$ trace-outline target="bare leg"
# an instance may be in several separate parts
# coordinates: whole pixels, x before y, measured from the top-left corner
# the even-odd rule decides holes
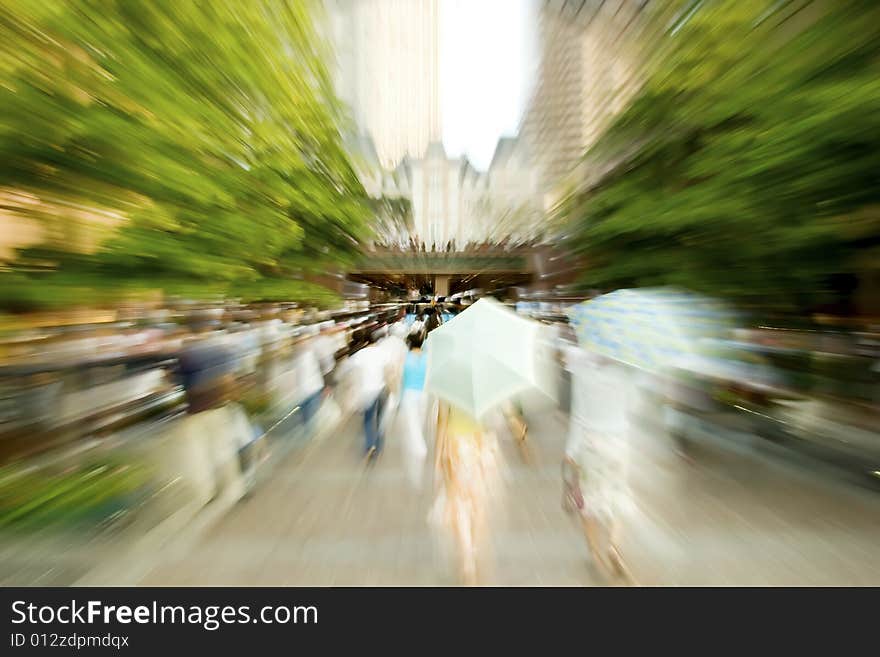
[[[609,573],[611,569],[607,561],[607,552],[606,545],[602,540],[602,530],[600,524],[596,518],[590,514],[586,514],[581,516],[582,527],[586,538],[591,555],[594,561],[605,574]]]
[[[529,463],[531,459],[527,444],[528,426],[523,416],[519,413],[515,407],[509,406],[506,410],[506,419],[511,433],[517,443],[520,452],[524,462]]]
[[[492,566],[492,559],[487,510],[487,500],[482,499],[477,501],[472,517],[472,544],[474,548],[474,565],[476,569],[473,585],[480,585],[485,584],[487,576],[491,576]]]
[[[621,524],[615,518],[612,522],[609,528],[608,539],[608,560],[613,573],[618,577],[628,584],[633,585],[635,581],[622,556],[619,547],[622,530]]]
[[[456,520],[456,532],[460,564],[460,577],[463,585],[468,586],[473,586],[477,584],[476,567],[476,562],[473,519],[464,509],[459,508]]]
[[[610,525],[606,525],[596,518],[590,515],[584,515],[582,519],[582,524],[592,557],[604,575],[611,581],[618,580],[630,585],[634,584],[634,580],[623,559],[618,548],[618,544],[620,532],[620,524],[613,520]]]

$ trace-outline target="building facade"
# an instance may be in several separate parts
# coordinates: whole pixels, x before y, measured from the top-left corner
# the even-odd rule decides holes
[[[539,185],[539,172],[534,165],[527,145],[521,138],[503,137],[499,141],[487,172],[486,191],[486,207],[483,211],[484,220],[491,222],[483,228],[491,241],[500,242],[506,240],[515,244],[533,241],[539,234],[542,221],[541,208],[538,203]]]
[[[407,157],[392,169],[383,169],[370,138],[365,136],[350,141],[349,148],[364,186],[373,198],[409,199],[413,217],[408,231],[396,230],[377,236],[377,241],[388,245],[425,247],[429,251],[459,250],[474,244],[507,242],[522,243],[533,239],[540,224],[541,209],[536,202],[538,187],[536,170],[530,165],[527,153],[512,136],[499,139],[492,162],[486,171],[477,170],[465,157],[449,157],[440,142],[431,142],[420,157]]]
[[[377,158],[385,169],[393,168],[406,156],[420,157],[431,142],[440,140],[442,128],[440,94],[440,31],[439,0],[326,0],[325,4],[335,55],[334,76],[337,93],[350,108],[354,132],[370,135],[374,141]]]
[[[430,249],[462,248],[469,243],[527,240],[538,224],[536,203],[539,178],[520,139],[508,137],[499,140],[491,165],[486,171],[477,171],[465,157],[449,158],[441,143],[440,82],[440,0],[324,0],[328,35],[335,49],[334,78],[337,93],[350,109],[351,121],[348,148],[366,192],[373,198],[405,198],[411,202],[412,219],[406,232],[384,228],[376,241],[403,246],[415,244]]]
[[[538,12],[538,48],[540,60],[534,88],[520,127],[520,140],[531,153],[538,175],[540,202],[546,211],[550,210],[582,174],[577,168],[585,153],[626,105],[640,86],[641,66],[653,42],[649,32],[657,27],[656,14],[648,0],[623,0],[617,3],[598,0],[544,0]]]

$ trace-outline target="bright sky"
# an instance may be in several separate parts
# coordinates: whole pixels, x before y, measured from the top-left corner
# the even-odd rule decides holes
[[[440,0],[441,18],[441,94],[444,146],[450,156],[465,154],[477,169],[488,168],[499,136],[515,135],[527,100],[534,69],[532,0]]]

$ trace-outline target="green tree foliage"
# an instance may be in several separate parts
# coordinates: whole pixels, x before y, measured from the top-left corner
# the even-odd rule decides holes
[[[125,217],[123,227],[90,258],[66,257],[63,248],[57,255],[57,281],[66,276],[91,276],[97,285],[131,281],[172,286],[178,283],[250,289],[261,286],[281,290],[294,273],[351,258],[361,237],[369,230],[370,205],[342,146],[340,127],[343,116],[325,65],[327,55],[312,13],[319,7],[303,0],[130,1],[124,0],[8,0],[0,11],[0,186],[58,204],[115,211]],[[39,217],[39,204],[29,211]]]
[[[880,223],[880,4],[865,0],[837,0],[830,2],[739,0],[735,2],[688,2],[659,45],[642,90],[586,156],[592,164],[616,163],[600,182],[568,199],[562,212],[574,227],[574,241],[593,264],[583,283],[603,287],[674,284],[778,309],[799,310],[821,303],[831,275],[860,272],[867,248],[878,246]]]
[[[411,201],[404,197],[396,197],[383,196],[371,200],[372,211],[375,217],[376,227],[376,234],[381,236],[401,234],[412,229],[413,214]]]

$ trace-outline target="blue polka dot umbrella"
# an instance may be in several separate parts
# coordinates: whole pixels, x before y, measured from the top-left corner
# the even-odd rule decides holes
[[[573,307],[569,314],[580,344],[584,348],[644,370],[657,371],[701,353],[709,339],[722,337],[733,325],[733,314],[719,302],[689,292],[667,288],[642,288],[638,289],[624,289],[600,296]]]

